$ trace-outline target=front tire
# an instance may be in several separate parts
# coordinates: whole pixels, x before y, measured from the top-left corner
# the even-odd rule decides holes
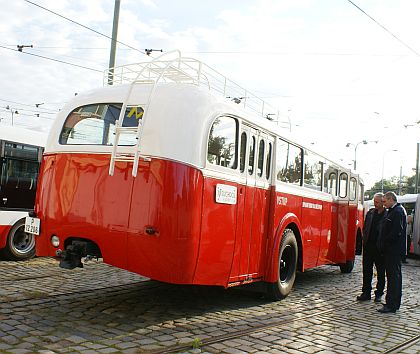
[[[347,262],[343,264],[339,264],[340,269],[342,273],[351,273],[354,267],[354,260],[350,261],[347,261]]]
[[[278,279],[276,283],[267,283],[267,296],[273,300],[280,300],[288,296],[292,289],[296,276],[297,267],[298,249],[296,238],[293,231],[290,229],[286,229],[283,234],[280,246],[278,260]]]
[[[2,254],[5,259],[12,260],[25,260],[31,258],[35,255],[35,235],[24,232],[25,223],[25,219],[21,219],[13,225],[8,235],[6,243],[6,247],[2,250]]]

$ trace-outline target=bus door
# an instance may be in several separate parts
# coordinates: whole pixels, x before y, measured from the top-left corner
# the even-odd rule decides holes
[[[346,252],[348,239],[349,219],[349,174],[344,171],[340,171],[338,181],[338,199],[337,222],[337,246],[335,258],[335,263],[342,263],[346,262]]]
[[[256,187],[254,195],[253,212],[253,219],[250,244],[249,259],[248,274],[254,274],[257,276],[261,276],[264,266],[269,219],[271,192],[270,188],[272,159],[274,139],[266,134],[260,132],[258,138],[258,144],[255,162],[255,182]]]
[[[315,267],[318,263],[318,259],[320,255],[321,236],[323,207],[323,202],[320,200],[322,184],[322,162],[318,156],[308,151],[304,150],[304,181],[305,193],[302,198],[301,218],[301,222],[303,234],[304,262],[304,267],[307,268]]]
[[[321,238],[320,253],[319,257],[321,262],[335,262],[338,228],[338,207],[339,203],[338,192],[338,170],[331,166],[325,168],[324,179],[324,190],[331,195],[331,201],[324,203],[322,215],[322,233],[323,237]]]
[[[347,260],[354,257],[356,248],[356,237],[358,228],[361,223],[359,219],[358,200],[358,179],[357,175],[350,174],[349,183],[349,212],[348,229],[346,253],[347,255]]]
[[[239,192],[240,196],[239,199],[242,205],[238,205],[236,240],[236,249],[232,269],[230,281],[240,281],[249,280],[261,276],[264,256],[263,252],[265,249],[265,241],[268,225],[269,200],[270,198],[269,184],[270,176],[267,176],[267,167],[269,164],[268,173],[271,174],[271,164],[274,139],[270,138],[266,135],[253,128],[243,125],[241,131],[241,142],[240,163],[241,187]]]

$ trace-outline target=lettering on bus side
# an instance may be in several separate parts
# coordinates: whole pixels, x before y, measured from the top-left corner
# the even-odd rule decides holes
[[[277,205],[285,205],[283,206],[287,205],[288,200],[287,197],[277,196]]]
[[[233,205],[237,203],[237,188],[234,186],[221,184],[217,184],[216,187],[216,193],[215,195],[216,203],[229,204]]]
[[[302,206],[303,208],[307,208],[319,210],[322,210],[322,204],[318,204],[307,202],[302,202]]]

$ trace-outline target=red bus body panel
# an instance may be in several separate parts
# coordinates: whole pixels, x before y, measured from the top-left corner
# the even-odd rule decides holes
[[[114,175],[108,176],[109,155],[58,154],[44,156],[44,168],[39,181],[39,197],[36,204],[36,213],[42,219],[41,235],[37,244],[37,254],[55,256],[55,249],[48,243],[52,234],[58,235],[62,241],[70,237],[84,238],[94,241],[100,248],[105,262],[112,265],[164,281],[175,283],[192,283],[198,254],[202,192],[202,175],[198,170],[181,164],[158,160],[140,164],[138,176],[134,179],[127,163],[117,163]],[[145,231],[147,227],[152,227],[158,231],[153,235],[148,235]]]
[[[293,228],[300,248],[301,270],[325,264],[343,263],[354,258],[354,247],[356,231],[357,206],[349,209],[348,202],[333,202],[289,194],[276,191],[274,186],[267,189],[204,176],[200,170],[180,163],[161,159],[140,162],[137,177],[131,175],[132,163],[117,162],[113,176],[108,176],[109,154],[64,154],[45,154],[39,181],[35,210],[41,221],[41,234],[37,241],[37,256],[55,256],[56,249],[50,243],[51,235],[58,235],[62,243],[59,248],[65,249],[66,240],[76,238],[91,240],[99,246],[104,262],[157,280],[179,284],[192,284],[230,286],[260,280],[276,282],[278,274],[278,252],[282,234],[286,228]],[[215,192],[217,183],[237,187],[237,204],[216,203]]]
[[[0,225],[0,249],[4,248],[6,245],[8,235],[12,226],[13,225]]]

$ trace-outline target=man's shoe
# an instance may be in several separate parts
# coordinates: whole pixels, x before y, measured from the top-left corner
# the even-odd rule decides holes
[[[382,298],[382,296],[376,295],[375,296],[374,302],[376,303],[380,303]]]
[[[377,310],[378,312],[383,313],[395,313],[396,311],[396,310],[389,307],[385,305],[383,307]]]
[[[371,296],[363,293],[361,295],[357,296],[357,301],[366,301],[371,300]]]

